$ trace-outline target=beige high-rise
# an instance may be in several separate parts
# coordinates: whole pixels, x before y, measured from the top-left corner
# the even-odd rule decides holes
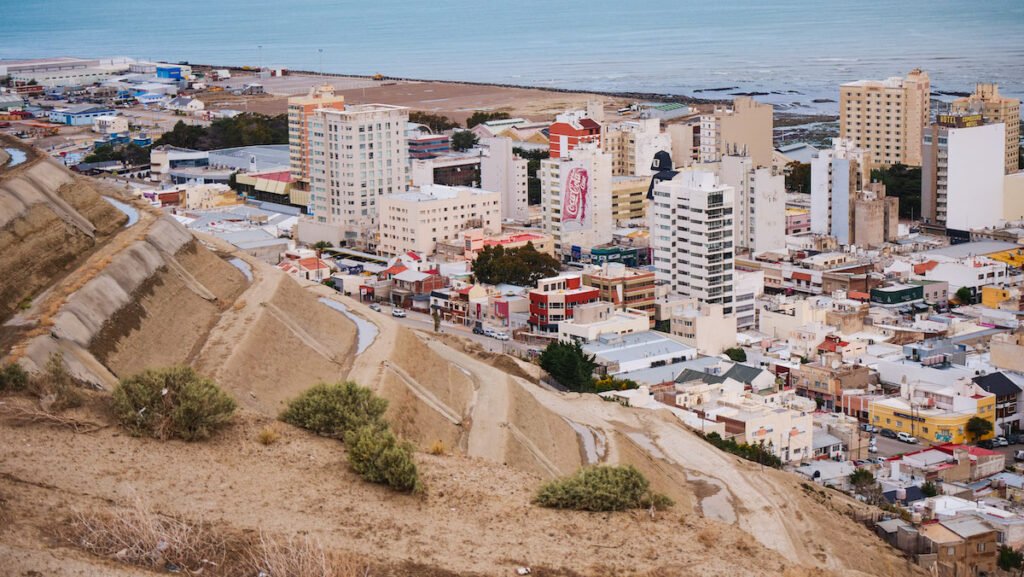
[[[976,85],[976,90],[971,96],[955,100],[952,105],[952,111],[957,114],[971,114],[980,113],[987,124],[1004,122],[1006,134],[1006,149],[1005,170],[1006,174],[1016,173],[1019,169],[1020,124],[1021,120],[1019,99],[1000,96],[997,83],[981,83]]]
[[[699,160],[703,163],[718,162],[726,155],[748,156],[753,160],[755,168],[771,165],[774,150],[773,143],[773,107],[768,104],[759,103],[750,97],[736,97],[731,108],[716,108],[713,113],[701,115]],[[678,160],[676,165],[683,165]]]
[[[336,95],[333,85],[328,84],[312,87],[307,96],[296,96],[288,98],[288,120],[290,155],[290,168],[291,176],[297,188],[308,191],[310,182],[310,144],[308,122],[315,110],[320,108],[345,109],[345,101],[343,95]]]
[[[922,160],[921,146],[924,130],[929,118],[930,81],[927,73],[915,68],[905,78],[893,77],[883,81],[863,80],[840,85],[840,138],[852,140],[855,147],[866,151],[872,163],[881,165],[902,164],[920,167]]]

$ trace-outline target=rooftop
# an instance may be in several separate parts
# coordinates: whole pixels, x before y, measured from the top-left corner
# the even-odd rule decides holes
[[[994,241],[987,240],[985,241],[977,241],[951,245],[926,251],[923,253],[926,255],[937,255],[957,259],[967,258],[973,256],[986,255],[1018,248],[1017,244],[1008,242]]]

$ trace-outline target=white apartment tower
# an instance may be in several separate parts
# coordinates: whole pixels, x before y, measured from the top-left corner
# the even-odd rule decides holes
[[[529,221],[528,198],[528,161],[517,156],[513,150],[514,143],[511,139],[500,137],[482,138],[480,144],[485,151],[481,161],[481,186],[484,190],[497,191],[501,193],[501,219],[523,222]]]
[[[541,201],[544,232],[553,236],[556,255],[571,256],[575,245],[581,251],[588,251],[594,246],[611,242],[613,235],[612,204],[612,156],[603,151],[594,143],[583,143],[559,158],[553,158],[541,161],[539,172],[541,183]]]
[[[745,156],[725,156],[721,162],[720,176],[722,183],[732,187],[735,192],[735,208],[734,212],[735,244],[738,249],[745,249],[755,254],[771,251],[786,251],[786,208],[785,177],[776,167],[755,168],[752,158]]]
[[[378,200],[380,196],[406,191],[408,149],[404,131],[408,118],[408,108],[382,104],[348,106],[345,110],[317,109],[309,122],[311,188],[310,201],[310,216],[316,223],[341,228],[343,238],[352,246],[376,247]]]
[[[733,314],[734,278],[734,189],[720,182],[713,172],[694,170],[681,172],[672,179],[655,184],[652,215],[651,242],[657,279],[668,284],[672,292],[695,299],[702,303],[723,305],[725,314]]]
[[[868,168],[866,151],[856,147],[852,141],[840,138],[833,140],[833,148],[821,150],[811,160],[811,233],[821,235],[834,236],[840,245],[850,245],[851,241],[852,206],[857,194],[870,179]]]

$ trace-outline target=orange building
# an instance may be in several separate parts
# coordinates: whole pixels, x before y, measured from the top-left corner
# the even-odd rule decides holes
[[[309,190],[310,172],[310,148],[308,134],[308,120],[318,108],[327,108],[345,110],[344,96],[335,94],[333,85],[326,84],[311,88],[307,96],[289,97],[288,102],[288,117],[290,156],[290,170],[292,179],[300,190]]]
[[[601,125],[593,119],[587,116],[585,111],[576,111],[558,115],[555,122],[549,128],[549,150],[550,158],[555,159],[562,157],[582,143],[593,142],[600,146],[601,142]]]

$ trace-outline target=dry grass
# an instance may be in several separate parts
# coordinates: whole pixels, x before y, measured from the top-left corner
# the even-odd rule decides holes
[[[429,447],[428,452],[432,455],[441,456],[446,454],[446,447],[443,441],[437,440]]]
[[[333,554],[325,550],[320,542],[307,536],[295,537],[286,541],[277,541],[265,533],[261,533],[259,542],[249,549],[248,564],[256,574],[274,577],[369,577],[370,573],[369,567],[357,560],[354,556]]]
[[[280,432],[272,425],[270,425],[263,428],[257,435],[257,441],[261,444],[267,446],[273,444],[279,440],[281,436]]]

